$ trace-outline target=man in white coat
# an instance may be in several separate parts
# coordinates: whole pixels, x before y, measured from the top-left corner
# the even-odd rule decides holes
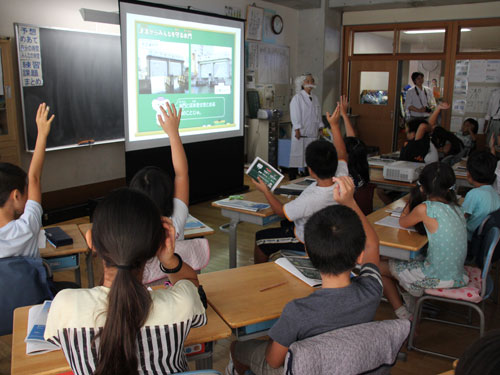
[[[321,111],[318,99],[314,94],[311,94],[312,90],[316,87],[314,77],[310,74],[305,74],[296,78],[295,82],[296,88],[296,93],[292,99],[290,105],[290,109],[291,121],[293,126],[291,142],[290,161],[289,165],[290,169],[290,179],[294,179],[297,169],[306,167],[305,158],[305,150],[309,144],[318,139],[319,135],[319,130],[323,127],[321,119]]]

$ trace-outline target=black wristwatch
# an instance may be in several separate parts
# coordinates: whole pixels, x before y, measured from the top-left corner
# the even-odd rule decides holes
[[[177,257],[179,261],[179,263],[176,267],[172,269],[168,269],[163,266],[161,262],[160,263],[160,269],[163,273],[170,274],[176,273],[179,272],[182,267],[183,263],[183,261],[180,255],[176,253],[172,254]]]

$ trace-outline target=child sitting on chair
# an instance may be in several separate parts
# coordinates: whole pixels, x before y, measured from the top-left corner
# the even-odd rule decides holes
[[[468,241],[470,241],[475,230],[490,213],[500,208],[500,197],[492,184],[495,182],[496,176],[495,171],[497,163],[495,156],[485,151],[476,151],[469,156],[467,162],[467,181],[475,187],[466,194],[462,207],[464,210],[467,221],[467,233]]]
[[[8,163],[0,163],[0,258],[19,256],[40,257],[38,242],[38,238],[42,224],[41,187],[41,177],[45,153],[47,138],[49,134],[54,115],[48,118],[49,107],[44,103],[39,106],[36,116],[36,121],[38,132],[35,148],[29,170],[28,175],[18,166]]]
[[[284,308],[281,317],[269,331],[270,341],[254,340],[233,342],[231,346],[231,354],[233,362],[229,363],[226,374],[243,374],[249,369],[256,374],[283,374],[283,365],[289,346],[294,342],[347,326],[369,322],[374,318],[382,293],[382,282],[378,267],[379,261],[379,247],[377,235],[356,203],[353,196],[355,188],[352,178],[344,176],[332,179],[336,183],[333,190],[334,199],[339,205],[328,206],[311,216],[305,227],[305,245],[312,264],[319,270],[322,280],[322,288],[313,292],[310,296],[289,302]],[[351,271],[357,263],[362,264],[360,275],[351,279]]]
[[[313,141],[306,149],[306,162],[310,174],[316,181],[307,187],[296,199],[283,205],[273,194],[262,180],[254,181],[256,188],[264,194],[275,214],[286,219],[282,221],[281,227],[261,230],[256,233],[256,245],[254,251],[254,263],[261,263],[266,262],[271,254],[283,249],[299,251],[304,251],[304,226],[310,216],[321,209],[336,203],[332,195],[333,187],[332,177],[348,176],[347,157],[345,145],[339,129],[340,109],[339,102],[333,115],[327,114],[327,118],[330,124],[333,138],[333,145],[325,141]]]

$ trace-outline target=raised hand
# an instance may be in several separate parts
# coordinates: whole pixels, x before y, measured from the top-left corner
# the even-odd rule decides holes
[[[331,116],[329,112],[326,112],[326,114],[327,120],[331,127],[335,126],[339,126],[340,114],[340,103],[338,102],[335,110]]]
[[[167,111],[164,107],[160,107],[163,115],[158,115],[158,120],[162,128],[166,134],[170,136],[174,134],[178,134],[179,125],[181,120],[182,108],[180,108],[178,114],[174,103],[171,106],[167,101],[166,105]],[[168,110],[168,115],[167,113]]]
[[[332,179],[335,184],[333,191],[333,196],[334,200],[338,203],[349,207],[355,204],[354,197],[355,186],[353,181],[351,177],[347,176],[342,176],[340,177],[333,177]]]
[[[258,180],[252,179],[253,182],[257,190],[262,191],[260,192],[265,193],[270,190],[263,180],[259,177],[258,176]]]
[[[46,138],[50,132],[52,120],[53,121],[55,117],[54,113],[49,119],[48,116],[50,109],[51,108],[45,104],[47,103],[43,103],[39,105],[36,116],[36,121],[38,132],[38,134]]]
[[[347,116],[347,113],[349,104],[346,96],[344,95],[343,94],[340,98],[340,113],[342,117]]]
[[[446,102],[442,102],[440,103],[439,103],[437,107],[441,110],[446,110],[450,108],[450,104],[449,104]]]

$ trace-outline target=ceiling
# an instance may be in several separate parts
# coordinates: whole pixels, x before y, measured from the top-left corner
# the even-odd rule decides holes
[[[324,0],[328,1],[329,7],[345,11],[353,11],[379,9],[385,9],[404,8],[430,6],[452,5],[473,3],[486,2],[492,2],[497,0]],[[265,0],[268,2],[299,10],[321,8],[321,4],[322,0]]]

